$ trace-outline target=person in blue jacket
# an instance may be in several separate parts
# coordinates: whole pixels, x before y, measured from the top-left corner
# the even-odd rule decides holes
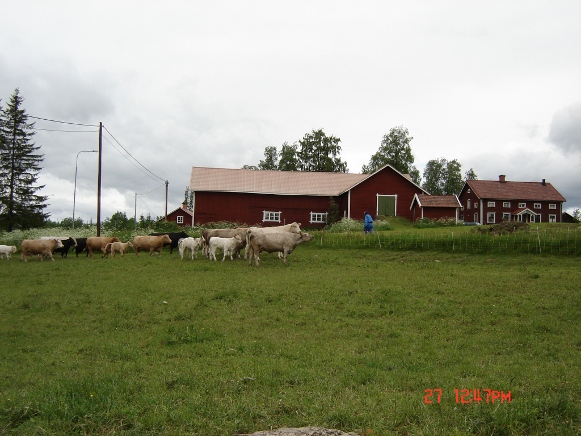
[[[373,235],[373,219],[370,214],[366,211],[364,213],[364,232],[365,236],[368,232]]]

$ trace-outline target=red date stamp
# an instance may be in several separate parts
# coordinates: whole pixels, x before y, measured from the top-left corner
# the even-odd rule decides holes
[[[512,403],[512,395],[511,390],[507,392],[485,388],[486,389],[462,389],[454,388],[455,401],[457,404],[486,403]],[[443,395],[443,388],[430,388],[425,390],[424,401],[425,404],[437,404],[441,403]]]

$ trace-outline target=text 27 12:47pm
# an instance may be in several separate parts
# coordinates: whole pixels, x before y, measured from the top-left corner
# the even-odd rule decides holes
[[[482,403],[480,402],[493,403],[498,402],[503,403],[507,402],[511,404],[512,400],[511,390],[507,392],[489,389],[462,389],[454,388],[455,398],[455,402],[461,404]],[[428,404],[441,403],[443,391],[441,388],[434,388],[432,389],[425,389],[424,403]]]

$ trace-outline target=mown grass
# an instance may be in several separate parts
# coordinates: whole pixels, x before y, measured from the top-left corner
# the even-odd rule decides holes
[[[250,267],[244,262],[179,261],[178,253],[109,259],[74,257],[43,262],[0,261],[0,337],[0,432],[19,434],[169,434],[229,435],[287,426],[322,426],[369,434],[578,434],[581,430],[581,292],[581,271],[578,257],[534,255],[493,256],[450,253],[328,248],[313,242],[298,247],[285,267],[274,255],[264,255],[260,267]],[[455,388],[510,391],[512,402],[456,404]],[[441,403],[425,404],[426,389],[442,388]]]

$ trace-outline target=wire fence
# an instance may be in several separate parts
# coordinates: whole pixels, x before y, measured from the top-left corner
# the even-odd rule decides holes
[[[581,226],[567,229],[534,229],[499,235],[477,232],[456,232],[452,230],[448,233],[429,233],[420,231],[400,232],[376,232],[372,235],[363,235],[363,232],[316,232],[314,242],[323,247],[350,248],[368,248],[384,250],[419,251],[433,251],[481,254],[537,254],[560,255],[581,255]]]

